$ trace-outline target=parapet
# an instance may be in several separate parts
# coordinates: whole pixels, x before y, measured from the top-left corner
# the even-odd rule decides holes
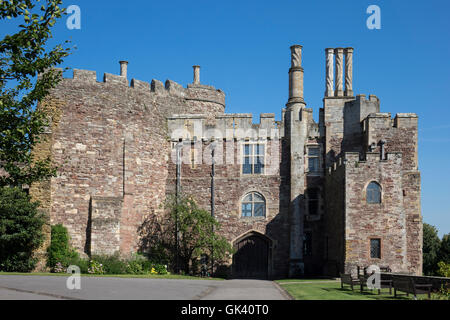
[[[95,71],[86,70],[74,69],[73,70],[73,79],[77,81],[81,81],[89,83],[96,83],[97,81],[97,75]]]
[[[350,167],[359,167],[365,164],[369,164],[369,167],[364,166],[364,170],[367,170],[367,168],[370,168],[370,165],[376,163],[397,163],[398,166],[401,166],[402,162],[403,154],[402,152],[392,152],[386,153],[386,159],[381,159],[381,155],[380,152],[367,152],[363,155],[358,152],[346,152],[337,158],[327,169],[327,173],[331,174],[341,168]]]
[[[186,92],[186,100],[192,100],[202,102],[206,102],[215,103],[221,105],[225,108],[225,95],[223,91],[213,88],[215,87],[205,85],[197,84],[188,84]]]
[[[130,86],[135,89],[137,90],[150,91],[151,89],[150,84],[147,82],[142,81],[134,79],[132,79],[131,82]]]
[[[118,84],[127,86],[128,85],[128,81],[126,77],[123,76],[106,73],[104,75],[103,81],[104,83],[113,84]]]
[[[413,113],[398,113],[393,120],[390,113],[372,113],[367,116],[363,123],[363,131],[367,132],[373,130],[385,130],[393,128],[407,128],[418,129],[418,118],[417,114]]]
[[[379,102],[379,98],[375,95],[370,94],[368,99],[367,99],[365,94],[358,94],[355,99],[357,101],[362,101]]]
[[[401,128],[417,128],[418,126],[418,118],[417,114],[413,113],[398,113],[394,119],[394,127]]]
[[[117,75],[108,73],[104,73],[102,82],[97,80],[97,75],[96,71],[87,70],[73,69],[73,78],[65,78],[65,80],[71,80],[78,84],[83,83],[91,85],[100,85],[104,84],[118,86],[141,92],[153,93],[157,95],[181,98],[189,102],[189,106],[193,108],[194,112],[217,113],[222,113],[225,107],[225,95],[223,91],[216,89],[212,86],[197,83],[189,84],[185,87],[178,83],[171,80],[166,80],[164,84],[160,81],[153,79],[151,83],[134,79],[129,84],[126,76],[127,72],[126,67],[128,62],[120,61],[121,70],[121,74]],[[211,106],[211,103],[216,105]]]
[[[252,115],[246,113],[242,114],[226,114],[216,115],[214,119],[215,125],[208,125],[206,121],[208,115],[202,114],[179,114],[168,117],[168,125],[170,141],[204,139],[202,140],[217,139],[235,139],[239,140],[246,139],[279,139],[283,133],[279,122],[275,121],[275,114],[260,114],[260,123],[254,125]]]
[[[166,80],[165,84],[165,88],[168,92],[171,95],[181,97],[185,97],[186,95],[186,89],[181,85],[171,80]]]

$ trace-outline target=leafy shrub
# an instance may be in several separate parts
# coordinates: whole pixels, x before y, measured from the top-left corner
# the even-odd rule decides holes
[[[62,262],[57,262],[55,266],[53,267],[52,271],[55,273],[65,273],[67,270],[68,269],[64,267],[61,263]]]
[[[143,268],[141,261],[131,260],[127,262],[127,266],[126,270],[128,274],[144,274],[145,272]]]
[[[74,264],[73,261],[78,261],[79,257],[78,253],[74,250],[70,248],[69,243],[69,237],[67,229],[63,225],[59,224],[51,226],[51,241],[50,245],[47,250],[48,254],[47,265],[54,271],[57,264],[60,263],[63,267],[67,268],[69,265]]]
[[[152,267],[148,260],[143,256],[139,254],[134,254],[127,260],[127,273],[132,274],[144,274],[148,272],[151,268]]]
[[[450,277],[450,264],[446,263],[442,261],[438,263],[438,269],[439,267],[438,273],[440,276],[445,277]]]
[[[69,265],[74,265],[79,267],[82,274],[86,274],[89,273],[90,262],[88,259],[84,259],[79,257],[76,257],[69,260]]]
[[[42,244],[43,238],[42,227],[44,223],[44,219],[42,215],[37,212],[38,203],[31,202],[30,198],[21,188],[0,187],[0,271],[13,272],[28,272],[33,270],[36,264],[37,260],[33,255],[34,251]]]
[[[88,273],[93,274],[105,274],[105,271],[102,264],[97,261],[93,260],[90,261],[90,266],[88,269]]]
[[[167,266],[165,265],[159,264],[155,264],[154,266],[154,270],[157,271],[155,272],[161,275],[164,275],[168,273],[167,270]]]
[[[127,272],[127,263],[121,259],[118,253],[109,256],[105,255],[97,255],[92,257],[93,260],[98,262],[102,264],[103,266],[104,272],[107,274],[126,274]]]

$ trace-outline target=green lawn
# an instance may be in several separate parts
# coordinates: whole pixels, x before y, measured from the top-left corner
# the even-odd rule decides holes
[[[137,278],[160,279],[178,279],[201,280],[225,280],[221,278],[205,278],[189,276],[169,274],[165,275],[145,274],[141,275],[129,274],[118,274],[108,275],[102,274],[104,275],[96,274],[81,274],[82,277],[103,277],[126,278]],[[11,275],[34,276],[62,276],[67,277],[70,275],[66,273],[20,273],[4,272],[0,272],[0,275]]]
[[[341,289],[340,281],[327,280],[321,279],[313,279],[309,280],[305,279],[291,279],[289,280],[281,280],[275,281],[284,289],[296,300],[395,300],[393,299],[399,300],[412,299],[411,294],[409,298],[405,296],[394,298],[393,294],[389,296],[389,289],[382,289],[380,296],[377,290],[370,291],[369,289],[360,294],[359,287],[352,291],[351,291],[350,287],[344,285],[344,289]],[[422,299],[427,295],[421,295],[417,298]]]

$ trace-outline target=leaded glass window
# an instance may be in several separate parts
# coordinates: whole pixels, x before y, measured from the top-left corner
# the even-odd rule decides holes
[[[243,150],[243,164],[242,166],[243,174],[264,174],[265,154],[265,144],[255,144],[245,143]]]
[[[241,213],[242,217],[265,217],[266,215],[266,210],[265,201],[264,197],[260,194],[256,192],[252,192],[254,193],[250,193],[245,196],[242,202],[242,211]]]
[[[371,182],[367,187],[366,192],[366,202],[372,204],[381,203],[381,188],[379,184],[375,182]]]
[[[320,161],[319,163],[320,148],[318,147],[309,147],[308,150],[308,172],[315,173],[320,171],[319,165]]]
[[[370,242],[370,257],[376,259],[380,259],[381,257],[381,240],[379,239],[371,239]]]

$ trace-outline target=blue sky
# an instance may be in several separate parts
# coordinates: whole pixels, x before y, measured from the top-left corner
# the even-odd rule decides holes
[[[81,8],[81,30],[68,30],[63,20],[54,31],[55,43],[69,38],[77,48],[62,66],[84,69],[96,70],[100,81],[104,72],[119,73],[119,60],[129,60],[128,77],[146,81],[171,79],[184,85],[192,81],[192,65],[201,65],[201,82],[222,89],[226,94],[227,112],[254,113],[255,122],[259,121],[259,113],[274,112],[278,120],[287,100],[290,57],[289,47],[293,44],[303,44],[303,66],[305,70],[304,96],[309,108],[313,108],[316,121],[325,89],[325,47],[354,47],[354,91],[358,94],[376,94],[381,100],[381,112],[416,112],[419,116],[419,165],[422,176],[422,211],[424,222],[437,226],[440,236],[450,232],[450,172],[445,161],[450,158],[450,61],[449,20],[450,2],[445,0],[412,1],[344,0],[219,1],[104,1],[64,1],[64,6],[75,4]],[[381,7],[381,30],[370,30],[366,27],[367,7],[373,4]],[[12,26],[1,22],[0,36],[13,31]]]

